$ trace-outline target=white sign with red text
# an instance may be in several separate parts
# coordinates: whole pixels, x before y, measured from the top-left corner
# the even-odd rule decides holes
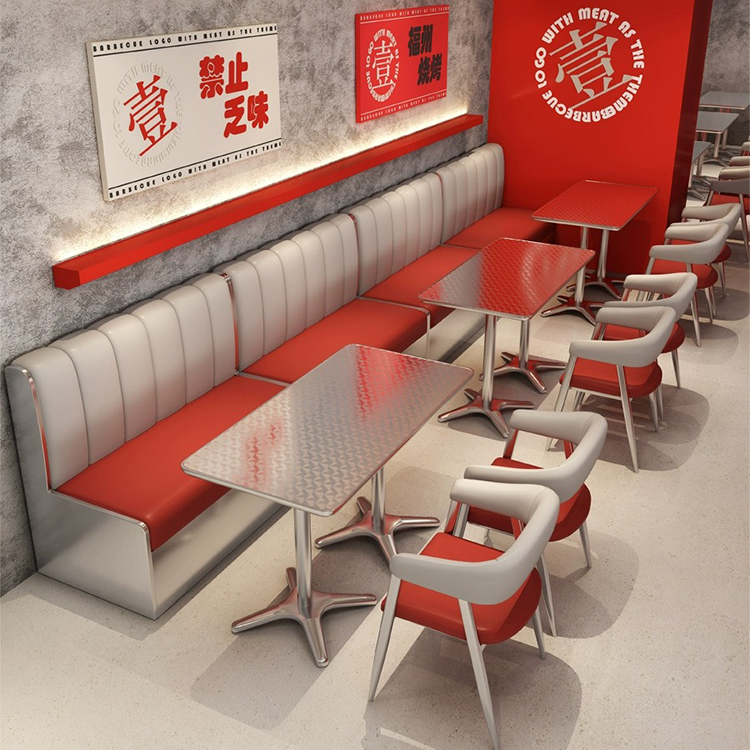
[[[281,144],[279,81],[276,23],[243,27],[89,43],[88,54],[104,196],[105,200],[113,200],[279,148]]]

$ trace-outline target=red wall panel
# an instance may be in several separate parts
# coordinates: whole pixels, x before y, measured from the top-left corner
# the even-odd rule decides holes
[[[644,270],[649,246],[661,240],[671,204],[675,213],[684,203],[710,11],[711,0],[617,0],[605,6],[609,14],[601,14],[601,9],[559,0],[538,0],[533,3],[495,0],[488,139],[502,144],[506,155],[506,179],[504,201],[507,205],[536,208],[582,178],[658,187],[659,194],[623,231],[610,237],[609,269],[617,274]],[[561,103],[579,112],[610,108],[619,98],[621,110],[594,123],[559,114],[543,97],[548,90]],[[578,231],[560,227],[560,241],[578,245]],[[622,74],[642,77],[630,79],[639,85],[628,101],[620,98],[629,88]],[[538,56],[545,62],[540,74],[535,62]],[[679,149],[680,162],[676,171],[675,160]],[[596,233],[590,242],[598,244]]]

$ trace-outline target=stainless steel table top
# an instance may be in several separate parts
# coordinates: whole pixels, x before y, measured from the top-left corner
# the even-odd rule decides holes
[[[538,312],[562,286],[594,257],[594,251],[579,248],[507,238],[501,238],[489,244],[480,252],[419,295],[421,300],[437,305],[527,320]]]
[[[700,99],[700,106],[737,110],[741,111],[750,107],[750,93],[743,92],[710,91],[702,95]]]
[[[186,459],[181,466],[186,473],[234,489],[242,490],[318,516],[331,516],[407,442],[427,420],[473,376],[472,369],[358,345],[348,345]]]
[[[708,149],[713,147],[713,143],[708,141],[694,141],[693,148],[692,158],[691,163],[695,163]]]
[[[703,133],[711,133],[713,134],[722,133],[728,129],[738,117],[737,113],[728,113],[712,111],[699,111],[696,126],[696,132]]]

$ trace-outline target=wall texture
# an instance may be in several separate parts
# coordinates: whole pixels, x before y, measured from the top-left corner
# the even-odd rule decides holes
[[[0,284],[0,355],[3,367],[17,356],[238,255],[482,143],[487,129],[477,128],[270,211],[73,291],[54,289],[50,267],[55,262],[321,164],[464,112],[487,114],[492,0],[462,0],[451,5],[448,98],[361,125],[354,125],[353,17],[356,12],[431,4],[422,0],[306,0],[206,3],[195,0],[170,5],[152,0],[116,3],[93,0],[42,0],[7,4],[2,18],[2,69],[5,96],[2,111],[3,160],[2,280]],[[262,23],[278,22],[283,149],[111,203],[103,202],[85,48],[88,41]],[[35,570],[35,566],[4,384],[0,385],[0,536],[1,592],[7,591]]]
[[[747,0],[714,0],[713,5],[702,88],[703,93],[710,91],[750,92],[750,17]],[[750,131],[748,119],[747,109],[729,129],[729,144],[740,144],[748,139]]]

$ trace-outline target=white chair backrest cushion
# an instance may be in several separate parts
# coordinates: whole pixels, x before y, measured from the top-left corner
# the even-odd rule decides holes
[[[239,368],[243,369],[354,299],[357,293],[358,263],[356,234],[352,218],[339,213],[265,249],[246,254],[236,261],[218,267],[216,271],[227,275],[231,280],[236,304],[239,351]]]
[[[220,276],[206,275],[185,285],[168,290],[163,297],[136,304],[126,313],[106,318],[88,329],[65,336],[49,346],[22,356],[12,363],[26,369],[35,382],[46,439],[52,488],[57,487],[183,406],[234,374],[234,338],[233,315],[228,283]]]
[[[502,200],[504,181],[504,156],[502,148],[497,144],[487,143],[455,161],[442,165],[435,170],[441,181],[443,201],[443,218],[442,241],[444,242],[502,205]]]
[[[439,178],[433,174],[427,174],[351,208],[349,212],[356,224],[359,258],[359,293],[363,294],[440,244],[442,225],[442,196]]]

